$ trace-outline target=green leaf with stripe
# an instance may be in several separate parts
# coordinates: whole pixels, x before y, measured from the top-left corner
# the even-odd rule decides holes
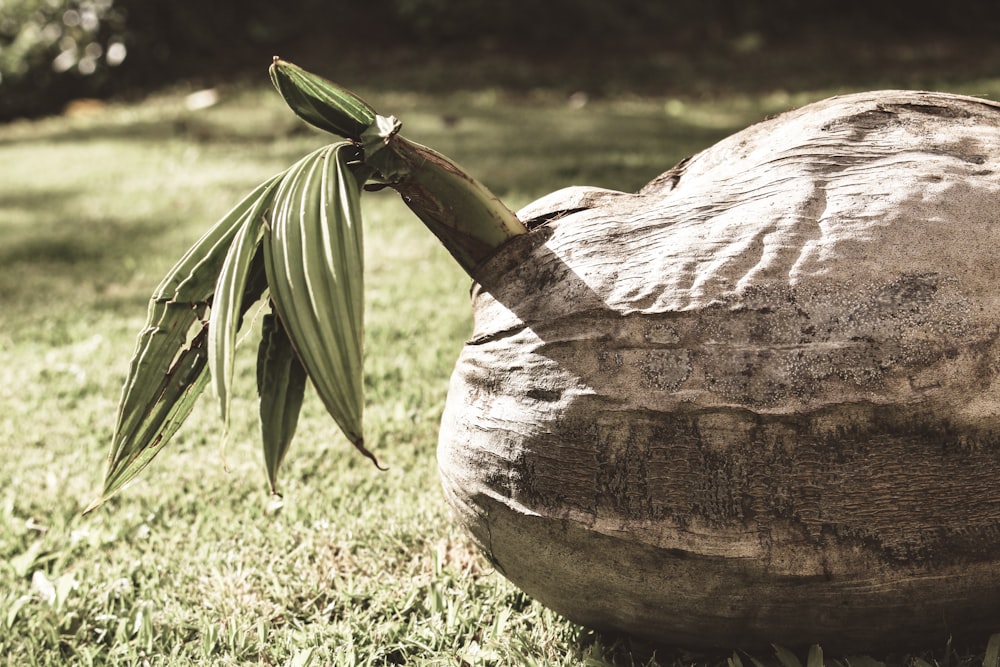
[[[296,115],[318,128],[344,138],[360,142],[362,134],[377,120],[375,110],[355,94],[321,77],[276,57],[269,71],[271,79],[276,89]]]
[[[190,412],[197,397],[207,384],[207,324],[204,320],[225,258],[248,213],[280,178],[279,174],[257,187],[226,214],[195,243],[163,279],[151,297],[145,325],[139,334],[119,403],[117,420],[107,461],[102,492],[86,511],[93,510],[117,492],[146,466],[164,446]]]
[[[208,362],[216,395],[224,425],[228,431],[236,341],[245,310],[252,304],[244,304],[249,279],[255,268],[263,272],[263,255],[261,249],[264,224],[264,213],[273,200],[274,194],[280,181],[274,180],[241,219],[241,225],[235,235],[226,255],[217,279],[210,313],[208,337]],[[250,296],[262,297],[263,289],[255,290]]]
[[[346,436],[360,451],[373,460],[374,456],[364,447],[362,429],[364,399],[362,358],[363,336],[363,242],[360,208],[361,181],[348,165],[358,159],[358,150],[352,143],[344,142],[325,147],[305,157],[292,167],[276,192],[270,229],[264,235],[265,263],[272,300],[299,357],[326,408]]]
[[[263,317],[261,340],[258,353],[257,372],[258,393],[260,401],[259,411],[265,464],[271,491],[276,494],[278,471],[294,435],[303,401],[307,375],[294,350],[282,323],[272,312]]]

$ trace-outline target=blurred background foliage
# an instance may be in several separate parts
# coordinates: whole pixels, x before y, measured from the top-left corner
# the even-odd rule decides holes
[[[0,120],[57,113],[71,100],[143,91],[187,77],[212,82],[239,76],[250,65],[258,76],[270,53],[308,50],[318,59],[339,60],[350,54],[377,61],[389,50],[418,60],[431,49],[482,50],[512,57],[529,53],[535,58],[565,58],[567,53],[638,52],[669,49],[705,52],[729,44],[748,50],[764,43],[806,42],[820,35],[836,49],[839,40],[855,43],[859,39],[906,39],[918,46],[921,40],[945,36],[960,40],[994,40],[1000,32],[1000,4],[994,0],[957,0],[950,2],[873,3],[863,0],[814,3],[788,0],[531,0],[327,0],[107,0],[0,0]]]

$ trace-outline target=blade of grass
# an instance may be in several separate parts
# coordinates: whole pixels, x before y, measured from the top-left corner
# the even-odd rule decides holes
[[[824,667],[824,659],[822,647],[817,644],[810,646],[805,667]]]
[[[800,660],[794,653],[780,645],[774,644],[772,646],[775,652],[777,658],[782,667],[802,667]]]
[[[983,663],[983,667],[1000,667],[1000,634],[993,634],[989,639],[986,648]]]

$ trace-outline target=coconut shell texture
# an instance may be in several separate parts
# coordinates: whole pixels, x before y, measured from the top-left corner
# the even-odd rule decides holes
[[[577,623],[694,649],[821,644],[828,650],[847,652],[944,645],[949,637],[1000,630],[1000,104],[940,93],[884,91],[835,97],[754,125],[676,166],[634,195],[578,186],[547,195],[518,213],[534,230],[509,244],[484,267],[472,297],[476,328],[457,362],[442,423],[438,457],[445,493],[459,520],[499,571],[531,596]]]

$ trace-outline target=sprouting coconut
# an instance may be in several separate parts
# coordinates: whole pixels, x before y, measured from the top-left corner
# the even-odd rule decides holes
[[[266,461],[272,485],[291,438],[308,376],[347,437],[366,454],[361,434],[361,232],[357,201],[365,183],[395,188],[474,279],[475,330],[455,367],[437,453],[444,489],[459,521],[499,571],[532,596],[578,623],[690,647],[820,644],[843,653],[936,644],[959,631],[984,634],[1000,624],[1000,303],[1000,266],[992,259],[1000,240],[1000,105],[971,97],[923,92],[888,91],[835,97],[755,125],[686,160],[633,195],[588,187],[563,189],[514,214],[447,159],[398,136],[400,125],[334,85],[278,60],[271,70],[279,91],[302,118],[347,140],[317,151],[255,190],[191,250],[155,292],[125,388],[101,501],[114,493],[160,450],[209,380],[215,384],[226,420],[235,333],[249,305],[267,297],[275,314],[265,320],[258,375]]]

